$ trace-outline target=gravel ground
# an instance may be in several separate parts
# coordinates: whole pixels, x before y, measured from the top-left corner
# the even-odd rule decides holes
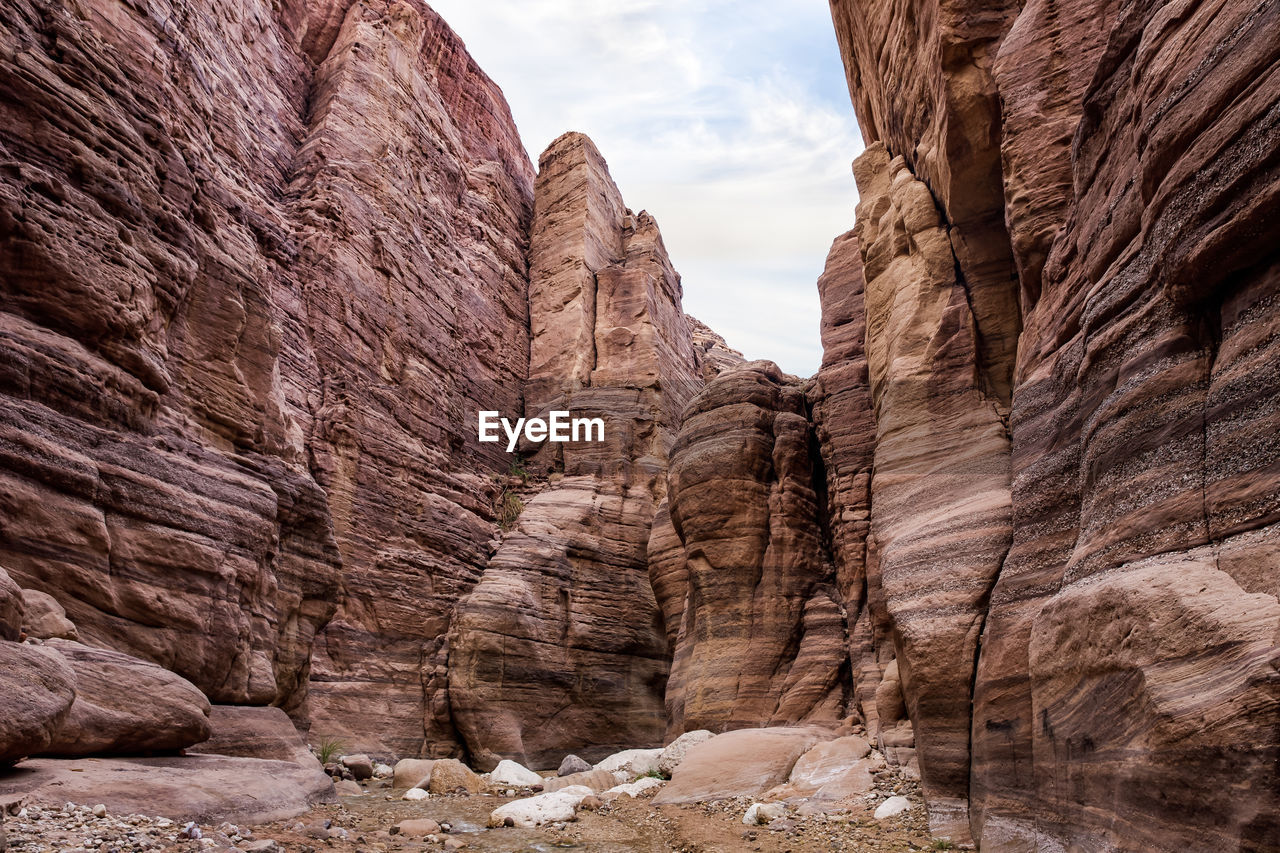
[[[373,781],[362,796],[344,797],[341,803],[320,807],[299,818],[258,827],[181,824],[164,818],[108,814],[102,807],[68,804],[61,808],[28,807],[6,818],[8,853],[113,853],[237,851],[244,853],[328,853],[394,853],[462,849],[492,853],[523,853],[573,849],[595,853],[717,853],[740,850],[767,853],[816,853],[820,851],[911,851],[936,849],[920,801],[918,783],[898,777],[884,779],[870,795],[843,803],[836,814],[803,816],[793,809],[769,826],[745,827],[741,819],[753,800],[740,798],[698,805],[653,806],[652,791],[635,799],[620,797],[594,811],[582,811],[575,821],[531,829],[485,829],[489,812],[516,797],[500,794],[446,795],[410,802]],[[394,831],[400,821],[425,817],[446,825],[446,831],[424,838],[408,838]],[[914,805],[909,811],[883,822],[871,817],[876,806],[892,794],[906,795]]]

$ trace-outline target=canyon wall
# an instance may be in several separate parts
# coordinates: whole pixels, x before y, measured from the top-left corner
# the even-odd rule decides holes
[[[216,703],[279,704],[305,720],[309,675],[312,711],[321,734],[361,733],[389,750],[417,753],[426,741],[451,743],[446,711],[431,702],[451,605],[479,578],[495,522],[493,474],[507,467],[501,451],[466,440],[480,405],[519,411],[527,363],[527,245],[534,174],[500,93],[430,8],[413,1],[212,4],[183,0],[142,4],[16,0],[0,7],[0,348],[0,563],[20,586],[53,594],[86,641],[155,661],[192,681]]]
[[[450,694],[454,718],[477,764],[487,769],[506,757],[531,766],[556,766],[568,750],[595,761],[621,749],[661,745],[664,730],[663,698],[670,656],[646,566],[650,525],[667,489],[667,462],[683,408],[709,374],[733,360],[719,338],[706,329],[704,347],[695,347],[691,323],[681,309],[681,285],[652,216],[628,211],[600,153],[586,136],[572,132],[556,140],[540,158],[531,241],[531,362],[525,413],[531,417],[559,409],[603,421],[604,441],[523,446],[529,469],[550,474],[548,488],[532,498],[503,538],[476,588],[461,604],[450,643]]]
[[[537,181],[503,97],[444,22],[419,0],[251,3],[231,9],[185,0],[138,6],[20,0],[0,11],[3,179],[0,183],[3,458],[0,467],[0,564],[29,597],[51,594],[85,642],[156,662],[189,679],[215,703],[282,706],[317,738],[384,755],[470,756],[554,763],[569,749],[589,756],[661,741],[669,649],[647,573],[651,520],[665,497],[667,461],[683,407],[706,380],[742,361],[720,336],[682,312],[680,282],[652,216],[627,210],[596,147],[582,134],[565,134],[542,157]],[[475,439],[479,410],[534,417],[555,408],[605,420],[605,441],[521,447],[519,456]],[[510,482],[527,469],[537,475],[521,497]]]
[[[867,150],[854,165],[860,196],[857,231],[865,283],[865,350],[876,435],[866,550],[880,590],[934,831],[979,842],[983,850],[1270,850],[1279,845],[1277,642],[1280,638],[1277,393],[1275,304],[1280,285],[1280,50],[1274,38],[1280,8],[1273,3],[1044,2],[976,7],[969,2],[832,0],[832,13]],[[841,361],[858,371],[864,354],[851,350]]]

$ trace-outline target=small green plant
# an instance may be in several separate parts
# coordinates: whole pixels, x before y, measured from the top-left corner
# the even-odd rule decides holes
[[[323,764],[328,764],[338,757],[344,748],[344,742],[335,737],[323,737],[319,742],[315,748],[315,752],[319,761]]]
[[[499,523],[502,530],[506,531],[511,529],[515,524],[524,508],[524,503],[520,496],[513,492],[503,490],[499,512]]]
[[[648,778],[664,779],[666,778],[657,767],[649,770],[637,777],[641,779]]]
[[[955,849],[955,844],[950,839],[942,838],[933,839],[930,850],[950,850]]]
[[[508,471],[508,477],[518,478],[523,482],[527,483],[529,479],[529,475],[524,465],[524,459],[520,457],[516,457],[510,464]]]

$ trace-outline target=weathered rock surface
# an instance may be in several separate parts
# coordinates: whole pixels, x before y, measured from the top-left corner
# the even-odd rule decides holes
[[[587,772],[592,769],[592,765],[575,755],[569,755],[564,758],[559,767],[557,773],[557,777],[562,777],[577,773]]]
[[[271,707],[213,705],[209,714],[210,735],[207,739],[186,749],[187,754],[213,754],[293,762],[310,769],[321,766],[309,748],[305,739],[282,709]]]
[[[666,490],[666,461],[683,406],[701,381],[689,326],[681,307],[681,287],[652,217],[627,211],[596,147],[582,134],[565,134],[540,157],[530,251],[530,366],[525,411],[530,417],[554,408],[604,420],[604,441],[541,445],[528,465],[564,474],[559,483],[530,500],[490,561],[482,579],[460,608],[449,646],[450,710],[479,768],[490,768],[506,757],[532,766],[554,766],[569,748],[592,761],[624,747],[660,743],[663,735],[662,694],[668,668],[665,638],[648,578],[647,550],[652,518]]]
[[[544,780],[544,791],[552,792],[575,786],[586,787],[596,793],[600,793],[619,784],[619,775],[611,771],[600,769],[595,769]]]
[[[502,760],[489,775],[490,784],[503,785],[513,785],[519,787],[529,787],[543,784],[543,779],[537,773],[511,760]]]
[[[655,798],[655,803],[683,803],[713,801],[743,796],[756,797],[787,780],[798,758],[820,741],[830,737],[825,730],[813,727],[771,727],[755,729],[742,729],[721,734],[692,748],[673,774],[672,779]]]
[[[902,158],[891,158],[881,143],[872,143],[854,165],[860,196],[857,232],[864,260],[868,370],[876,428],[871,498],[871,531],[877,556],[879,583],[893,625],[899,673],[914,731],[933,831],[962,840],[968,832],[969,744],[971,686],[987,600],[1009,545],[1011,522],[1009,442],[1000,401],[987,395],[981,384],[979,333],[970,309],[968,285],[956,278],[957,265],[945,224],[926,185],[914,178]]]
[[[175,751],[207,739],[211,735],[210,704],[203,694],[187,680],[159,666],[119,652],[91,647],[70,640],[48,640],[42,648],[53,650],[67,661],[75,674],[76,696],[69,715],[40,755],[79,757],[118,754],[143,754]]]
[[[855,168],[861,196],[858,229],[866,281],[866,347],[876,435],[866,560],[874,630],[852,632],[873,665],[854,678],[860,709],[890,759],[910,762],[905,744],[914,738],[933,830],[959,840],[967,827],[984,850],[1271,850],[1280,836],[1275,683],[1278,458],[1275,308],[1280,282],[1277,250],[1280,48],[1262,33],[1277,16],[1274,4],[1028,2],[990,5],[833,0],[832,9],[867,150]],[[919,664],[949,654],[972,663],[942,672]],[[897,661],[890,663],[876,635],[893,637]],[[1017,270],[1018,304],[1008,298],[1009,265]],[[833,548],[841,565],[839,525],[833,522]],[[1009,228],[1002,251],[996,213]],[[888,619],[876,620],[878,587]],[[929,524],[945,515],[960,526]]]
[[[499,807],[492,812],[489,821],[490,827],[500,827],[506,825],[521,827],[532,827],[554,822],[573,820],[579,806],[587,797],[594,796],[594,792],[588,788],[580,786],[571,786],[555,792],[540,794],[533,797],[517,800]]]
[[[746,361],[742,353],[730,347],[722,336],[693,316],[685,314],[689,327],[699,370],[703,379],[707,381],[729,370],[737,367]]]
[[[18,797],[28,804],[60,809],[66,801],[103,804],[110,814],[150,814],[185,822],[257,824],[283,820],[301,814],[316,805],[337,800],[331,780],[317,767],[308,771],[295,763],[210,755],[184,757],[64,759],[42,758],[25,761],[17,772],[0,775],[0,798]]]
[[[23,590],[22,595],[25,606],[25,612],[23,618],[23,630],[28,636],[38,639],[52,639],[79,640],[77,627],[66,617],[65,610],[52,595],[36,590]]]
[[[434,762],[431,768],[429,777],[425,787],[431,794],[442,794],[463,791],[476,794],[484,789],[484,781],[462,762],[455,759],[442,759]]]
[[[633,778],[656,771],[664,749],[660,748],[651,749],[636,749],[624,750],[606,757],[594,765],[594,769],[612,772],[626,777]]]
[[[340,760],[341,765],[353,775],[356,781],[364,781],[372,778],[374,774],[374,764],[368,755],[362,754],[344,755]]]
[[[60,655],[40,647],[0,641],[0,768],[29,755],[37,754],[49,745],[68,717],[75,697],[76,677],[69,664]]]
[[[843,707],[847,653],[839,604],[835,601],[834,570],[817,524],[817,482],[804,394],[797,380],[781,373],[771,362],[753,362],[715,378],[687,408],[670,466],[669,522],[683,549],[681,556],[668,533],[654,532],[650,571],[664,616],[679,623],[667,625],[667,635],[674,638],[674,657],[666,704],[672,733],[701,728],[717,731],[753,725],[838,720]]]
[[[415,788],[427,782],[431,775],[434,761],[423,759],[403,759],[396,763],[393,769],[393,788]]]
[[[22,591],[1,567],[0,569],[0,641],[16,641],[20,638],[26,618],[26,605]]]
[[[86,640],[160,663],[222,703],[278,705],[302,715],[315,633],[339,610],[316,659],[317,717],[334,736],[353,733],[415,755],[428,737],[439,750],[456,750],[438,674],[451,607],[480,575],[494,518],[491,476],[507,463],[470,439],[466,414],[485,404],[518,410],[526,367],[526,258],[533,172],[500,95],[439,18],[418,0],[318,4],[179,0],[149,6],[21,0],[7,6],[0,29],[1,143],[8,166],[0,180],[0,396],[0,561],[21,586],[54,594]]]
[[[892,622],[886,608],[875,545],[871,536],[871,488],[876,432],[868,369],[866,299],[861,250],[855,229],[835,238],[818,282],[822,311],[823,363],[807,392],[810,414],[825,471],[825,504],[819,491],[819,523],[824,522],[835,568],[836,590],[845,612],[852,686],[849,709],[857,711],[873,738],[880,728],[875,698],[881,680],[894,661]]]
[[[905,167],[937,201],[950,230],[941,235],[955,266],[952,277],[961,282],[968,301],[979,383],[994,398],[1008,407],[1020,320],[1016,271],[1005,221],[1005,198],[1001,167],[1001,118],[999,94],[991,69],[993,54],[1021,8],[1015,0],[1000,0],[980,6],[936,0],[831,0],[832,15],[860,128],[867,143],[881,142],[892,155],[903,157]],[[876,276],[868,270],[868,283]]]
[[[658,758],[657,769],[662,775],[668,778],[684,759],[690,749],[714,737],[713,732],[703,729],[686,732],[681,735],[663,749]]]

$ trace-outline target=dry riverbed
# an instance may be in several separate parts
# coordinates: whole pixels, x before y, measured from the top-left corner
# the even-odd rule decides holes
[[[378,787],[362,796],[344,797],[340,803],[318,807],[302,817],[251,828],[228,825],[188,825],[136,816],[94,815],[90,806],[39,810],[7,819],[8,853],[41,853],[94,850],[100,853],[134,853],[138,851],[259,851],[401,853],[458,849],[488,853],[575,850],[604,853],[754,851],[805,853],[809,851],[909,851],[934,849],[921,807],[881,822],[872,819],[873,804],[832,816],[798,817],[793,811],[780,826],[745,827],[740,821],[751,800],[737,799],[710,804],[654,806],[651,796],[621,797],[594,811],[581,811],[576,821],[535,828],[485,828],[492,809],[516,798],[497,795],[441,795],[418,801],[405,801]],[[449,826],[432,840],[391,834],[398,823],[424,817]],[[904,791],[918,804],[918,791]]]

